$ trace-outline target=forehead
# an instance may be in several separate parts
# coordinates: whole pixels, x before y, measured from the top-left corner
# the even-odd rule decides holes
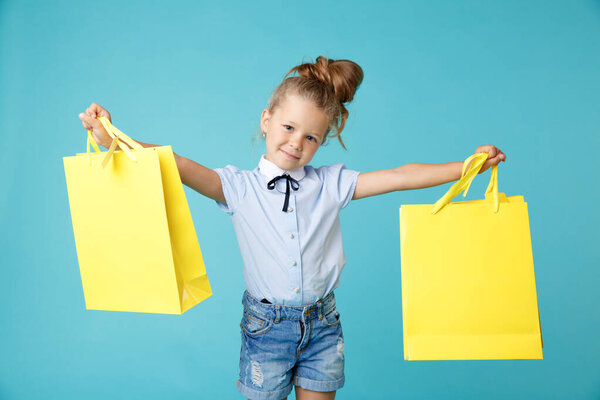
[[[326,114],[315,106],[312,102],[296,95],[288,95],[286,98],[275,111],[275,115],[282,121],[290,122],[310,132],[322,134],[327,128],[329,122]]]

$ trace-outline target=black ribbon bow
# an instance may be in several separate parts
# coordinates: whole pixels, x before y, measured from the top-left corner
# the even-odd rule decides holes
[[[282,211],[286,211],[289,203],[290,187],[296,192],[299,188],[299,182],[293,178],[288,174],[282,174],[284,175],[277,176],[267,183],[267,188],[272,191],[275,187],[276,183],[279,179],[286,179],[286,188],[285,199]]]

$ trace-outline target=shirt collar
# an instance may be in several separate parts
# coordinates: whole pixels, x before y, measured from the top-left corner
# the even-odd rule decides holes
[[[268,182],[275,177],[287,173],[293,178],[298,181],[302,179],[306,174],[304,167],[300,167],[290,170],[284,170],[280,168],[274,163],[266,159],[263,153],[259,162],[258,166],[259,170],[267,179]]]

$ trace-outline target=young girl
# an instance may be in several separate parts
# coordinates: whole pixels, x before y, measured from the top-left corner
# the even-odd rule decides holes
[[[305,63],[291,69],[274,92],[267,108],[262,112],[260,124],[266,143],[266,151],[253,171],[240,170],[231,165],[213,170],[175,154],[182,183],[210,198],[232,218],[243,259],[246,290],[243,295],[242,338],[238,390],[250,399],[286,399],[294,384],[297,399],[333,399],[337,390],[344,385],[344,339],[333,291],[339,284],[339,277],[345,262],[338,214],[350,201],[393,191],[431,187],[459,179],[463,163],[459,161],[440,164],[411,163],[396,168],[362,173],[347,169],[342,163],[314,168],[308,164],[328,137],[336,137],[345,149],[341,136],[348,114],[344,104],[351,101],[363,78],[363,70],[355,62],[317,57],[315,63]],[[107,149],[112,140],[96,117],[103,116],[111,120],[108,111],[93,103],[80,117],[84,128],[91,131],[95,140]],[[487,152],[489,156],[480,173],[506,159],[504,153],[492,145],[478,146],[475,152]],[[144,147],[157,146],[139,142]]]

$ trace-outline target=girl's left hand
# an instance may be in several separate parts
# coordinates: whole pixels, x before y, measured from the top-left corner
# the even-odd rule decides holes
[[[483,152],[488,153],[488,158],[479,172],[480,175],[482,173],[491,167],[498,164],[502,161],[506,161],[506,155],[499,149],[492,145],[483,145],[476,148],[475,153],[481,153]]]

